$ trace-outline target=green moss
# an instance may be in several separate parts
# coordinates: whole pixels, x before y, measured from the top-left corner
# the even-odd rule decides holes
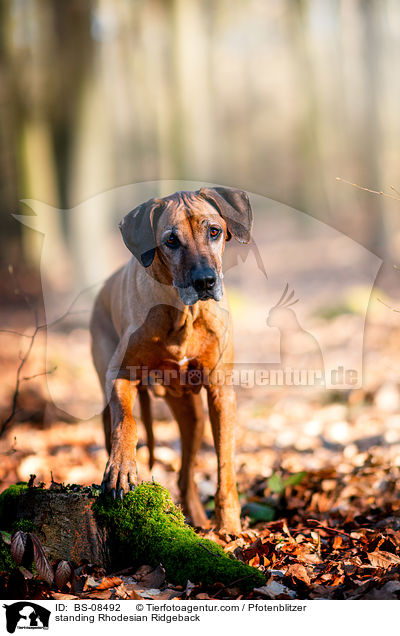
[[[26,533],[35,532],[36,532],[36,528],[35,524],[31,521],[27,519],[20,519],[13,522],[11,528],[12,532],[22,531]]]
[[[100,497],[95,503],[93,508],[100,524],[113,531],[121,564],[141,564],[148,563],[155,566],[161,562],[165,569],[167,580],[175,584],[186,585],[187,581],[208,583],[221,582],[227,586],[240,579],[236,584],[244,590],[265,584],[265,578],[261,572],[237,560],[225,553],[221,547],[212,541],[199,537],[192,528],[186,525],[182,511],[174,505],[167,490],[157,483],[142,483],[132,492],[126,495],[122,501],[115,501],[108,497]]]
[[[9,572],[18,566],[17,565],[10,553],[10,546],[5,543],[0,536],[0,571],[5,571]]]
[[[12,485],[4,491],[0,493],[0,528],[3,530],[10,530],[15,519],[17,506],[17,497],[28,488],[27,483],[23,482],[19,482],[19,483]]]

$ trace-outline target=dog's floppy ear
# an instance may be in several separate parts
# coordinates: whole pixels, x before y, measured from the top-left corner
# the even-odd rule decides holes
[[[156,243],[155,231],[157,221],[165,203],[162,199],[155,199],[153,198],[137,207],[126,215],[119,224],[120,229],[124,243],[131,252],[139,261],[145,267],[149,267],[152,263],[155,255]]]
[[[251,239],[251,232],[253,221],[253,214],[250,202],[247,193],[241,190],[219,186],[212,188],[205,187],[199,190],[199,194],[215,207],[227,224],[229,234],[233,236],[241,243],[249,243]],[[228,241],[230,237],[228,234]]]

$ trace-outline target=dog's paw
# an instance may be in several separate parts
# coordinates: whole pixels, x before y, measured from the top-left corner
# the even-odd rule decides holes
[[[136,463],[130,459],[123,458],[119,461],[110,456],[104,473],[102,485],[102,490],[104,494],[110,494],[114,499],[118,498],[122,499],[124,495],[130,491],[135,489],[137,482]]]

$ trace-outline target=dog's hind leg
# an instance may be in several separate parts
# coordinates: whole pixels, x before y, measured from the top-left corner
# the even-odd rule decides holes
[[[139,399],[141,415],[142,421],[146,431],[148,449],[149,451],[149,465],[150,471],[154,464],[154,449],[155,443],[153,429],[153,421],[151,407],[151,401],[148,390],[139,386]]]

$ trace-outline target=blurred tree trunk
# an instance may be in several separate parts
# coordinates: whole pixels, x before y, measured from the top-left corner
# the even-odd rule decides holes
[[[294,76],[298,82],[298,106],[303,115],[299,125],[297,142],[298,152],[297,162],[299,169],[296,203],[300,210],[319,216],[323,216],[329,221],[328,201],[322,177],[323,163],[320,148],[320,137],[321,115],[318,102],[318,88],[315,83],[313,63],[309,46],[308,31],[308,23],[310,7],[306,0],[287,0],[287,8],[289,40],[292,44],[292,61],[295,66]],[[322,214],[319,210],[323,210]]]
[[[24,172],[24,191],[29,193],[29,199],[39,200],[54,206],[54,210],[46,206],[41,209],[41,226],[47,228],[49,242],[49,257],[55,268],[50,271],[55,275],[61,260],[65,254],[64,243],[58,210],[58,193],[55,160],[52,142],[51,130],[46,120],[32,119],[26,117],[21,134],[21,161]],[[23,224],[23,247],[26,258],[34,265],[39,265],[41,256],[43,236],[39,233],[28,229]]]
[[[364,96],[363,103],[364,109],[360,129],[360,162],[363,167],[362,179],[365,186],[379,191],[382,189],[380,166],[379,161],[381,147],[381,132],[380,128],[378,104],[381,94],[380,69],[381,38],[378,11],[378,3],[374,0],[359,0],[359,18],[363,28],[363,48],[362,53],[364,62],[363,73],[363,80]],[[366,246],[379,255],[384,256],[386,241],[381,197],[372,195],[364,197],[364,220],[366,231]]]
[[[17,98],[14,88],[15,81],[10,64],[10,49],[7,38],[9,24],[7,7],[7,3],[0,3],[0,259],[6,263],[16,261],[19,255],[19,240],[21,228],[18,222],[12,218],[11,214],[16,212],[18,208],[18,160],[15,150],[17,143],[17,132],[20,112]]]
[[[181,150],[176,154],[175,177],[180,178],[205,180],[213,178],[212,169],[213,151],[212,110],[210,102],[211,94],[209,79],[211,70],[209,32],[207,21],[208,4],[194,0],[173,0],[172,11],[171,33],[173,50],[173,80],[175,104],[173,124],[174,141]]]

